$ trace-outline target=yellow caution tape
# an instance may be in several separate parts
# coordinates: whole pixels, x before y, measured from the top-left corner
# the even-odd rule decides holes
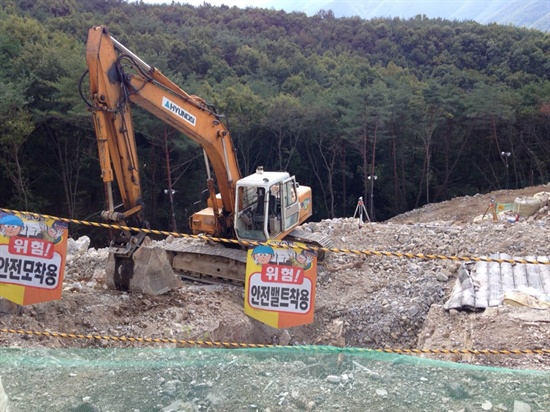
[[[164,343],[215,348],[224,348],[228,349],[243,348],[261,348],[288,349],[323,352],[337,352],[366,353],[371,352],[405,354],[462,354],[485,355],[527,355],[531,354],[542,355],[550,355],[550,349],[520,349],[502,350],[486,349],[482,350],[464,349],[398,349],[384,348],[376,349],[345,347],[345,348],[330,346],[306,345],[286,346],[267,344],[258,344],[225,342],[194,340],[182,340],[171,338],[163,338],[123,337],[89,334],[66,333],[42,331],[34,331],[18,329],[0,328],[0,332],[5,333],[55,338],[60,338],[94,340],[101,340],[117,342],[144,343]]]
[[[431,260],[446,260],[464,262],[489,262],[519,264],[535,264],[550,265],[550,261],[546,261],[522,259],[508,259],[468,256],[450,256],[416,253],[408,253],[368,250],[364,249],[360,250],[348,249],[313,247],[304,245],[299,248],[317,252],[319,251],[369,256],[392,257]],[[221,238],[203,235],[193,235],[176,232],[165,231],[142,228],[131,227],[113,224],[93,222],[75,219],[63,218],[35,213],[29,212],[20,212],[8,209],[0,208],[0,211],[11,213],[24,213],[28,215],[50,219],[59,220],[64,222],[104,228],[146,233],[160,235],[171,236],[182,238],[198,239],[208,241],[239,245],[247,247],[263,245],[268,245],[267,243],[261,242]],[[282,243],[279,247],[291,247]]]

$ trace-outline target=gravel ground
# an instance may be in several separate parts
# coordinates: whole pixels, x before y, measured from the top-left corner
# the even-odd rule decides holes
[[[9,397],[10,411],[32,412],[37,411],[100,411],[104,412],[127,411],[183,412],[200,411],[412,411],[547,411],[550,407],[550,380],[548,374],[475,367],[468,365],[449,366],[448,362],[429,361],[406,356],[370,353],[362,354],[291,350],[273,350],[129,349],[116,351],[104,349],[86,350],[13,349],[0,351],[4,388]]]
[[[380,359],[342,355],[293,354],[267,351],[259,353],[199,350],[156,353],[153,348],[101,339],[68,339],[0,333],[0,343],[4,348],[0,372],[13,411],[40,410],[56,391],[36,385],[46,373],[56,379],[60,388],[70,384],[68,397],[72,410],[158,410],[162,412],[196,410],[257,410],[261,411],[312,410],[421,410],[464,411],[468,410],[537,411],[550,410],[549,388],[550,355],[427,355],[420,358],[404,356]],[[533,309],[502,307],[480,313],[446,312],[442,308],[453,286],[459,265],[452,261],[330,252],[319,266],[315,318],[313,324],[281,331],[265,326],[243,314],[243,286],[208,286],[189,283],[163,296],[146,296],[108,290],[103,279],[107,249],[90,249],[85,253],[68,256],[64,295],[59,301],[19,308],[0,300],[0,328],[121,336],[154,337],[248,343],[348,346],[359,348],[492,349],[550,349],[549,315]],[[498,202],[510,203],[518,196],[529,196],[549,189],[544,186],[466,197],[427,206],[384,222],[359,225],[357,219],[343,218],[307,224],[303,228],[331,235],[336,248],[418,254],[485,256],[498,252],[518,256],[546,255],[550,237],[550,218],[547,205],[531,218],[512,223],[506,221],[473,223],[474,217],[484,214],[492,194]],[[64,365],[67,348],[93,348],[93,356],[112,359],[114,367],[103,375],[91,368],[71,373]],[[50,365],[17,369],[28,359],[26,351],[61,349],[38,357],[60,364],[54,371]],[[122,389],[139,405],[125,408],[115,399]],[[196,356],[209,360],[197,365],[170,363],[176,356],[192,359]],[[498,366],[494,376],[465,368],[472,365]],[[427,357],[456,362],[444,367],[429,366]],[[129,352],[144,362],[141,368],[122,360]],[[505,369],[538,371],[534,375],[507,373]],[[143,365],[158,362],[164,365],[153,371]],[[174,349],[175,344],[158,344],[154,346]],[[147,383],[146,390],[136,382]]]

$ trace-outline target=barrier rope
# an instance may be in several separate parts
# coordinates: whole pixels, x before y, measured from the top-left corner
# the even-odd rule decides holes
[[[444,260],[464,262],[489,262],[519,264],[535,264],[550,265],[550,260],[546,261],[515,258],[516,259],[509,259],[469,256],[452,256],[428,254],[416,253],[408,253],[381,251],[362,249],[363,250],[317,247],[304,245],[299,248],[316,252],[320,251],[337,253],[350,254],[361,256],[395,257],[402,258],[429,260]],[[64,218],[30,212],[21,212],[8,209],[0,208],[1,212],[13,213],[62,221],[68,223],[80,224],[88,226],[105,228],[159,235],[172,236],[182,238],[197,239],[208,241],[230,244],[239,245],[247,247],[263,245],[268,245],[264,242],[239,240],[215,237],[204,235],[192,235],[183,233],[132,227],[113,224],[93,222],[83,220]],[[292,247],[283,243],[278,247]]]
[[[307,346],[303,345],[291,346],[285,346],[266,344],[256,344],[194,340],[181,340],[170,338],[121,337],[92,334],[81,334],[1,328],[0,332],[30,336],[39,336],[44,337],[111,341],[116,342],[147,343],[164,343],[217,348],[288,348],[311,351],[334,352],[378,352],[402,354],[436,354],[513,355],[529,354],[550,355],[550,349],[524,349],[502,350],[486,349],[482,350],[462,349],[400,349],[382,348],[378,349],[356,348],[342,348],[327,346]],[[236,244],[248,247],[267,244],[262,242],[235,240],[202,235],[193,235],[176,232],[130,227],[121,225],[93,222],[76,219],[63,218],[30,212],[20,212],[8,209],[0,208],[2,212],[13,213],[89,226],[129,231],[194,239],[199,239],[207,241]],[[305,250],[372,256],[397,257],[425,259],[435,259],[459,261],[477,261],[507,263],[542,264],[550,264],[550,261],[546,261],[519,259],[497,259],[484,257],[432,255],[381,251],[330,248],[303,246]]]
[[[241,348],[253,348],[290,349],[320,352],[336,352],[369,353],[373,352],[403,354],[461,354],[484,355],[550,355],[550,349],[515,349],[507,350],[485,349],[481,350],[467,349],[403,349],[381,348],[376,349],[347,347],[344,348],[332,346],[305,345],[287,346],[268,344],[256,344],[212,341],[194,340],[182,340],[171,338],[122,337],[91,334],[66,333],[42,331],[35,331],[16,329],[0,328],[0,332],[20,335],[59,338],[112,341],[117,342],[146,343],[150,344],[159,343],[180,344],[182,345],[232,349]]]

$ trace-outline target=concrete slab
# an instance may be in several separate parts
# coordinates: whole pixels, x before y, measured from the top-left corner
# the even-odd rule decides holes
[[[463,309],[476,311],[491,307],[501,306],[504,302],[505,293],[530,291],[542,295],[550,296],[550,264],[528,264],[501,262],[465,262],[458,271],[458,276],[450,297],[444,306],[445,310],[454,309]],[[538,257],[533,256],[521,257],[514,257],[507,254],[495,254],[488,257],[492,259],[515,260],[524,260],[544,262],[550,262],[550,258],[546,256]]]

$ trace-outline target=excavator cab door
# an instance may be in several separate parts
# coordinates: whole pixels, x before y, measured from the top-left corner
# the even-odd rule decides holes
[[[269,238],[268,227],[269,195],[265,187],[259,186],[239,186],[237,192],[237,197],[236,201],[237,207],[235,225],[235,230],[238,238],[245,240],[265,241]]]
[[[283,229],[285,232],[296,227],[299,223],[300,204],[298,199],[296,182],[293,176],[282,183],[282,189],[281,205]]]

